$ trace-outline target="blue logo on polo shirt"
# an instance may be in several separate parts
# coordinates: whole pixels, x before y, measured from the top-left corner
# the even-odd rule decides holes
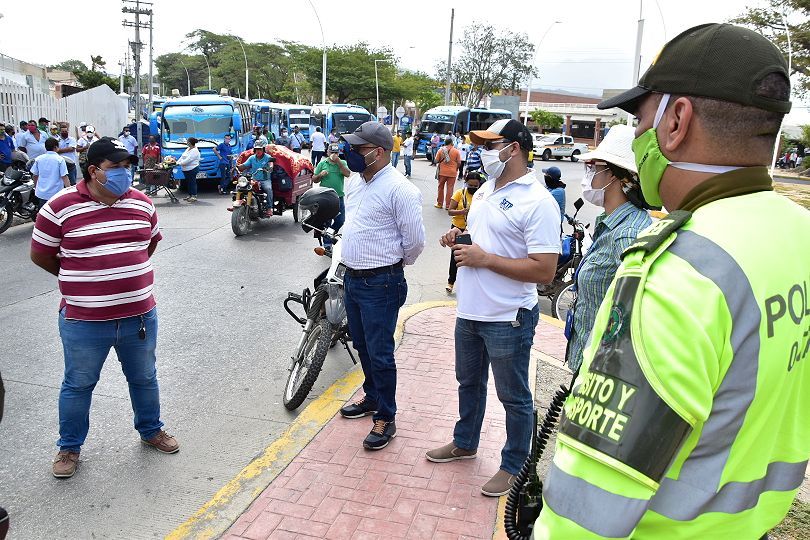
[[[505,198],[504,197],[500,203],[500,208],[503,210],[508,210],[513,207],[513,204],[510,202]]]

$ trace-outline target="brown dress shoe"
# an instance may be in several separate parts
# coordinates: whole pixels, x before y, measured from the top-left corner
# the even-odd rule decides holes
[[[64,451],[60,450],[53,462],[52,472],[54,477],[59,478],[70,478],[75,474],[80,454],[78,452]]]
[[[514,482],[515,476],[503,470],[499,470],[481,489],[482,495],[493,497],[498,497],[508,494]]]
[[[143,443],[153,447],[162,453],[171,454],[175,453],[179,451],[179,444],[174,437],[162,430],[161,430],[150,439],[141,439]]]

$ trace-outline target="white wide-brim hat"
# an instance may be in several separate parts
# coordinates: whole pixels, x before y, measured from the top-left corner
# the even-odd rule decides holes
[[[604,139],[597,147],[594,151],[588,152],[579,156],[579,159],[585,161],[596,161],[596,160],[608,162],[637,174],[637,168],[634,153],[632,149],[632,142],[635,137],[635,128],[624,124],[618,124],[611,127]]]

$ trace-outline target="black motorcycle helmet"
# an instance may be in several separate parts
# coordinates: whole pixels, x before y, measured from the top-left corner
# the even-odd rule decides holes
[[[311,232],[314,228],[319,229],[323,229],[334,217],[338,215],[340,206],[339,197],[334,189],[318,186],[310,189],[301,196],[298,202],[299,213],[302,217],[302,227],[305,233]]]

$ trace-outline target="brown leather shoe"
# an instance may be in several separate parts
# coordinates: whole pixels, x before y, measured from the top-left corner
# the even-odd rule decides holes
[[[499,497],[508,494],[514,482],[515,476],[503,470],[499,470],[481,489],[481,493],[486,496],[495,497]]]
[[[53,462],[52,472],[54,477],[59,478],[70,478],[75,474],[80,455],[78,452],[64,451],[60,450]]]
[[[427,460],[437,463],[442,463],[465,459],[475,459],[477,451],[475,450],[467,450],[456,447],[454,443],[452,442],[444,446],[426,452],[425,456]]]
[[[150,439],[141,439],[143,443],[153,447],[162,453],[171,454],[175,453],[179,451],[179,444],[174,437],[162,430],[161,430]]]

